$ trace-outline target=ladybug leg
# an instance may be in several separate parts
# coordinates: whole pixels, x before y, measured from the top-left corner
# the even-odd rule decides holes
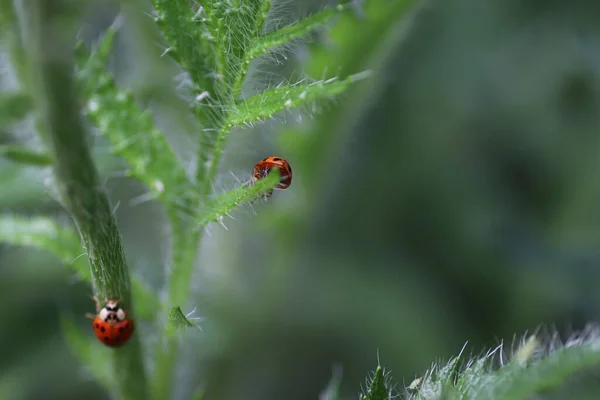
[[[251,177],[248,181],[245,182],[242,186],[247,188],[252,186],[256,183],[257,179],[255,177]]]
[[[101,309],[98,299],[94,296],[92,296],[91,299],[95,302],[96,308],[97,313],[99,313]]]

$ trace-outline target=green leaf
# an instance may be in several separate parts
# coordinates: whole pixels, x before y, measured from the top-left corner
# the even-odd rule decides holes
[[[335,7],[323,10],[292,25],[280,29],[262,36],[258,36],[251,42],[249,50],[245,54],[241,67],[242,71],[239,75],[234,87],[233,93],[235,98],[239,94],[245,78],[248,69],[253,59],[265,54],[270,50],[277,47],[290,44],[294,40],[302,37],[314,30],[327,24],[334,17],[340,13],[349,9],[348,4],[341,4]]]
[[[365,400],[388,400],[389,396],[385,381],[384,371],[382,367],[378,366],[373,377],[369,386],[366,393],[363,398]]]
[[[539,341],[535,335],[531,335],[522,345],[517,351],[514,355],[512,362],[514,362],[523,365],[529,363],[534,355],[540,344]]]
[[[452,358],[445,366],[437,370],[436,377],[431,380],[435,383],[435,387],[443,398],[444,393],[445,394],[454,387],[455,381],[457,378],[458,371],[460,367],[460,356]]]
[[[596,338],[589,342],[561,348],[541,359],[532,363],[526,367],[518,359],[502,367],[493,374],[493,378],[479,384],[477,389],[470,398],[486,400],[527,400],[539,393],[548,392],[561,386],[571,377],[577,373],[600,366],[600,339]]]
[[[459,355],[452,358],[442,366],[435,365],[421,377],[413,380],[408,387],[405,388],[406,392],[405,399],[419,399],[428,400],[451,399],[458,398],[457,381],[464,377],[459,375],[463,364],[462,352],[464,351],[465,346]]]
[[[260,37],[253,41],[252,45],[248,53],[248,60],[260,56],[266,53],[271,49],[288,44],[294,40],[306,35],[312,31],[327,24],[334,17],[342,12],[349,10],[349,4],[341,4],[334,7],[325,9],[302,20],[292,25],[280,29]]]
[[[4,214],[0,216],[0,242],[18,246],[30,246],[46,250],[52,253],[76,273],[80,280],[91,283],[91,273],[88,259],[79,237],[71,225],[61,224],[54,220],[46,217],[21,217]],[[156,310],[160,309],[160,304],[155,294],[138,280],[133,278],[132,283],[133,296],[137,304],[136,313],[141,318],[152,321],[156,316]]]
[[[52,161],[51,157],[46,154],[34,151],[23,146],[17,145],[0,145],[0,156],[12,161],[15,162],[27,165],[42,166],[42,167],[51,165]]]
[[[226,2],[222,1],[212,2],[206,7],[209,18],[207,25],[211,26],[218,42],[217,47],[223,51],[224,59],[218,59],[219,71],[223,74],[221,77],[226,88],[230,89],[233,84],[238,79],[238,75],[242,73],[240,66],[245,55],[249,49],[254,38],[258,34],[257,30],[262,20],[264,24],[265,4],[258,0],[245,0],[247,1]],[[227,96],[229,92],[221,94]]]
[[[356,81],[365,77],[367,74],[357,74],[342,80],[334,78],[324,81],[319,81],[308,84],[285,85],[267,90],[236,103],[235,109],[231,114],[226,124],[229,127],[248,124],[270,118],[277,113],[282,111],[299,107],[313,102],[317,100],[335,96],[340,94]]]
[[[89,266],[85,251],[78,236],[70,225],[60,224],[56,221],[46,217],[33,217],[29,218],[12,216],[5,214],[0,216],[0,241],[9,244],[17,246],[32,246],[47,250],[54,254],[75,272],[82,281],[91,282],[91,278]]]
[[[96,50],[84,64],[85,57],[80,56],[80,69],[79,80],[87,99],[85,111],[102,135],[108,138],[113,145],[111,150],[126,161],[130,168],[128,173],[145,184],[151,192],[145,197],[149,200],[156,198],[165,200],[167,207],[180,200],[184,191],[189,187],[189,181],[164,134],[155,127],[151,114],[140,110],[131,94],[118,89],[114,81],[105,69],[116,31],[111,26]],[[85,54],[80,45],[79,54]]]
[[[492,365],[493,357],[489,355],[485,356],[475,360],[471,360],[466,368],[458,377],[455,385],[459,392],[466,395],[477,388],[483,382],[488,380]]]
[[[280,178],[279,171],[274,170],[265,178],[260,180],[253,185],[248,187],[243,185],[221,195],[217,196],[212,199],[205,205],[197,222],[200,228],[204,227],[212,222],[222,222],[223,217],[230,214],[230,212],[242,204],[254,202],[267,192],[275,188],[279,182]]]
[[[28,95],[21,93],[2,93],[0,96],[0,126],[6,126],[23,119],[33,110],[33,102]]]
[[[188,0],[153,0],[156,13],[155,21],[165,36],[169,44],[165,52],[178,62],[183,69],[189,73],[197,88],[202,88],[214,93],[215,80],[208,77],[214,73],[213,66],[216,60],[215,55],[214,36],[205,22],[205,14],[197,2],[192,6]]]
[[[172,328],[178,331],[183,331],[188,328],[196,326],[190,322],[179,306],[173,306],[169,312],[169,317],[168,315],[169,323]]]
[[[437,371],[435,380],[445,383],[447,382],[452,383],[456,377],[457,371],[459,365],[460,357],[453,357],[449,362]]]

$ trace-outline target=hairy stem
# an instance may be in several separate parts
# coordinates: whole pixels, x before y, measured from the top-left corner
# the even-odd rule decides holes
[[[168,296],[167,300],[169,308],[176,306],[184,307],[189,295],[191,279],[198,254],[197,248],[202,236],[202,231],[191,231],[194,227],[181,216],[172,211],[169,215],[172,226],[172,256],[173,264],[169,279]],[[170,400],[172,390],[177,357],[180,349],[180,343],[176,335],[177,331],[171,325],[167,324],[162,341],[158,343],[156,369],[154,383],[155,398],[159,400]]]
[[[65,2],[55,1],[43,2],[39,0],[34,2],[37,6],[23,8],[28,23],[26,26],[30,34],[27,43],[32,77],[38,92],[36,99],[42,121],[45,127],[44,138],[49,151],[52,155],[54,170],[63,205],[75,220],[87,250],[95,279],[94,284],[98,296],[130,302],[130,282],[120,237],[107,197],[101,184],[86,139],[87,133],[83,127],[79,111],[73,74],[74,66],[68,41],[58,38],[54,31],[58,29],[51,21],[60,17],[56,6]]]
[[[100,182],[87,142],[87,134],[80,117],[75,85],[73,52],[76,3],[64,0],[21,0],[16,3],[27,55],[29,72],[35,92],[35,99],[42,127],[42,134],[53,161],[53,168],[62,203],[76,223],[89,257],[93,285],[97,296],[101,298],[122,299],[133,315],[130,279],[119,232],[105,192]],[[118,380],[116,384],[123,399],[138,399],[147,398],[144,372],[139,341],[135,337],[129,344],[115,353],[114,359]]]

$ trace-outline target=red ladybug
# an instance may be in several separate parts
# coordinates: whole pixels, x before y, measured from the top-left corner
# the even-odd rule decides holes
[[[93,319],[92,325],[97,338],[106,345],[112,347],[119,347],[129,340],[133,333],[135,325],[132,320],[129,319],[125,310],[119,306],[120,299],[116,301],[110,300],[105,300],[105,306],[101,309],[98,300],[94,297],[93,299],[96,304],[96,315],[86,313],[86,317]]]
[[[280,175],[280,181],[276,188],[281,189],[286,189],[291,185],[292,179],[292,170],[288,161],[280,157],[270,156],[258,162],[254,167],[252,182],[253,183],[266,177],[273,168],[278,168]],[[264,195],[271,198],[273,190],[270,190]]]

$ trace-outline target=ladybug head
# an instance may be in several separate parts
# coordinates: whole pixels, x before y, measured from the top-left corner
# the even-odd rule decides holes
[[[100,310],[99,317],[106,322],[113,324],[124,320],[126,317],[125,311],[119,306],[117,301],[107,301],[105,307]]]
[[[105,307],[108,311],[117,312],[120,308],[117,301],[115,301],[109,300],[108,302],[107,300]]]

